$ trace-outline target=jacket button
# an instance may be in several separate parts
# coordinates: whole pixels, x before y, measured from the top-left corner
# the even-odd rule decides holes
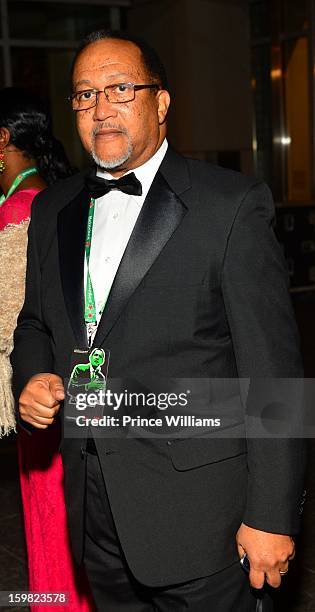
[[[167,441],[167,445],[170,446],[172,445],[172,441]]]
[[[84,459],[86,455],[86,451],[82,446],[80,450],[81,458]]]

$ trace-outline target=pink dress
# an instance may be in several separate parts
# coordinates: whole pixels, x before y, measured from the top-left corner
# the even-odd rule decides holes
[[[88,612],[94,610],[85,574],[74,565],[70,548],[63,488],[63,468],[60,454],[58,450],[60,442],[60,428],[58,423],[44,430],[35,430],[31,435],[20,429],[18,439],[21,489],[24,514],[26,545],[28,554],[29,590],[39,592],[68,593],[69,603],[65,606],[49,606],[49,610],[67,610],[71,612]],[[20,190],[7,199],[0,208],[0,231],[8,225],[17,225],[30,217],[31,203],[38,190]],[[47,612],[47,606],[35,605],[31,606],[32,612]]]
[[[13,194],[4,202],[0,208],[0,230],[2,230],[8,225],[17,225],[23,221],[28,219],[30,216],[32,200],[38,192],[38,189],[29,189],[27,190],[21,190]]]

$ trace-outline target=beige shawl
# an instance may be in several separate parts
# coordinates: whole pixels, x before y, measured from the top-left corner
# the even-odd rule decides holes
[[[28,220],[16,225],[8,225],[0,233],[0,438],[15,429],[14,402],[11,387],[12,372],[9,357],[13,347],[13,335],[18,315],[24,302],[26,258]]]

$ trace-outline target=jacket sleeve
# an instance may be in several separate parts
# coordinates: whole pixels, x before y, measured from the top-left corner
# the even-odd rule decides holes
[[[277,388],[285,405],[289,396],[294,398],[294,418],[298,423],[302,417],[302,400],[299,392],[303,371],[299,347],[299,339],[288,288],[288,277],[285,262],[272,228],[274,217],[274,207],[268,186],[261,183],[253,186],[244,198],[237,212],[228,238],[222,273],[222,287],[226,312],[231,332],[239,377],[250,377],[250,386],[245,419],[248,423],[248,411],[259,419],[263,413],[257,409],[257,395],[255,387],[264,389],[264,405],[272,411],[273,402],[271,389]],[[264,531],[294,535],[299,530],[305,459],[305,444],[302,438],[282,432],[263,438],[263,427],[257,432],[247,429],[248,479],[247,504],[243,520],[247,525]]]

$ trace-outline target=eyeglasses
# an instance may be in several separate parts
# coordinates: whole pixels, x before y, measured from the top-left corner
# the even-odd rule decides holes
[[[106,86],[103,90],[90,89],[73,93],[69,98],[73,111],[79,111],[86,110],[95,107],[98,103],[99,94],[104,93],[108,102],[113,104],[124,103],[135,100],[135,91],[142,89],[160,89],[160,85],[156,83],[154,84],[143,84],[121,83]]]

